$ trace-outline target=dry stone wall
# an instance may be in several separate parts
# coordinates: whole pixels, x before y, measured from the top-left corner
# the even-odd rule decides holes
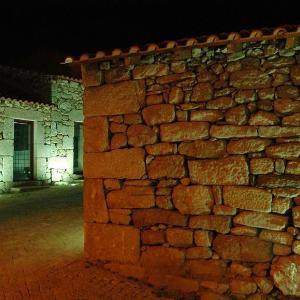
[[[236,298],[265,299],[285,299],[283,295],[300,296],[300,99],[299,95],[300,75],[300,47],[286,49],[286,40],[276,40],[210,48],[189,48],[144,56],[135,56],[103,62],[86,62],[81,65],[84,85],[85,175],[84,205],[85,223],[85,254],[87,259],[108,261],[107,267],[122,274],[144,280],[154,285],[184,292],[201,294],[206,299],[228,299]]]

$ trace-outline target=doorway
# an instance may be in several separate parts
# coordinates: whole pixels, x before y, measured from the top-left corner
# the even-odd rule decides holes
[[[75,122],[74,127],[74,160],[73,165],[74,173],[77,174],[82,174],[83,172],[83,124],[78,122]]]
[[[33,179],[33,122],[29,121],[21,120],[14,120],[14,145],[13,168],[13,177],[14,181],[25,181]]]

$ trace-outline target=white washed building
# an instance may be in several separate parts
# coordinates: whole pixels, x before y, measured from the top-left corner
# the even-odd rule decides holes
[[[62,76],[51,76],[0,66],[0,76],[5,81],[2,89],[0,81],[0,192],[8,191],[15,182],[30,181],[37,181],[41,183],[62,182],[68,182],[79,176],[75,175],[82,173],[83,139],[82,124],[83,120],[82,107],[82,99],[83,89],[80,80]],[[22,100],[22,95],[31,95],[34,99]],[[9,93],[18,95],[16,100],[13,94],[8,97]]]

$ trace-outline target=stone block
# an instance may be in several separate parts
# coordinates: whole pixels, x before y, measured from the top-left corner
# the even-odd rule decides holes
[[[163,231],[146,230],[142,232],[141,239],[143,244],[148,245],[157,245],[165,243],[165,232]]]
[[[257,99],[256,91],[251,89],[249,90],[238,90],[236,94],[235,95],[235,101],[238,103],[247,103],[256,101]]]
[[[146,170],[145,171],[144,155],[145,153],[143,149],[135,148],[130,149],[122,149],[114,150],[110,152],[98,153],[86,153],[84,157],[84,174],[85,178],[98,178],[135,179],[139,179],[145,174]]]
[[[186,226],[188,217],[183,215],[176,211],[172,211],[163,209],[156,208],[152,208],[150,209],[145,209],[135,210],[133,213],[132,217],[134,226],[139,227],[146,227],[155,225],[160,224],[164,224],[178,226]]]
[[[213,86],[209,83],[197,83],[193,88],[192,96],[191,97],[191,101],[194,102],[208,101],[208,100],[212,99],[213,95],[213,90],[214,92]]]
[[[166,143],[159,143],[151,145],[146,145],[145,150],[146,148],[146,152],[150,155],[166,155],[175,154],[177,151],[177,145],[172,143],[164,142]]]
[[[223,205],[214,205],[213,208],[213,214],[218,215],[224,215],[231,216],[236,215],[237,211],[237,209],[235,208]]]
[[[272,212],[281,214],[285,214],[292,206],[292,199],[290,198],[283,198],[277,197],[279,198],[273,198],[272,205]]]
[[[148,77],[156,76],[157,77],[161,76],[166,75],[169,73],[169,65],[167,64],[142,64],[144,65],[139,65],[134,68],[133,73],[133,78],[136,79],[142,79]]]
[[[272,77],[265,73],[256,69],[251,69],[249,70],[245,70],[237,71],[231,74],[230,79],[230,85],[231,85],[236,88],[241,89],[259,89],[271,87],[271,85]]]
[[[131,216],[129,215],[121,214],[110,210],[109,213],[109,215],[111,223],[121,225],[129,225],[131,221]]]
[[[220,256],[225,260],[241,261],[248,262],[266,262],[271,261],[273,256],[272,249],[272,243],[267,241],[263,241],[256,237],[243,236],[229,235],[218,234],[213,242],[213,250]]]
[[[198,185],[187,186],[181,185],[177,185],[173,190],[172,197],[174,206],[178,209],[181,214],[194,215],[205,214],[209,214],[214,203],[213,196],[212,192],[210,187],[206,186]]]
[[[300,136],[300,127],[276,126],[259,126],[258,133],[259,136],[262,137],[268,138],[272,138],[289,137]]]
[[[273,172],[274,170],[274,163],[272,159],[270,158],[254,158],[250,160],[250,170],[251,174],[257,175],[260,174],[268,174]]]
[[[247,164],[245,158],[242,156],[230,156],[225,158],[217,160],[214,159],[210,160],[202,160],[188,161],[188,165],[191,182],[195,184],[210,185],[247,185],[249,181],[249,173]]]
[[[236,226],[231,228],[230,233],[233,235],[250,236],[257,236],[258,232],[258,229],[256,228],[245,226]]]
[[[140,234],[139,230],[131,226],[127,226],[111,224],[85,223],[85,235],[84,250],[85,258],[89,260],[105,260],[123,263],[137,263],[140,256]]]
[[[185,176],[185,173],[184,160],[183,156],[177,155],[169,155],[167,156],[157,156],[152,160],[148,166],[147,172],[150,179],[156,179],[165,177],[170,178],[181,178]]]
[[[206,109],[211,110],[224,110],[229,109],[237,105],[233,98],[223,96],[225,97],[219,97],[215,99],[211,100],[206,103]]]
[[[300,175],[300,162],[298,161],[289,161],[287,164],[287,165],[285,169],[285,173],[288,174]]]
[[[107,207],[105,199],[105,196],[103,188],[103,179],[90,179],[86,178],[84,182],[84,220],[85,222],[108,223],[109,219]]]
[[[111,138],[111,143],[110,147],[112,151],[113,150],[127,147],[128,142],[127,139],[127,135],[124,133],[115,133]]]
[[[183,102],[184,93],[182,89],[178,87],[172,87],[170,91],[169,98],[169,100],[168,100],[170,104],[179,104]]]
[[[260,233],[258,237],[262,240],[269,241],[274,243],[278,243],[284,245],[292,245],[293,240],[293,236],[289,233],[287,232],[283,232],[263,229]]]
[[[92,116],[98,116],[115,115],[135,113],[139,111],[144,104],[145,96],[145,89],[143,80],[134,80],[130,81],[126,81],[113,84],[107,84],[102,86],[96,87],[91,87],[86,89],[84,95],[84,113],[85,117]]]
[[[142,119],[141,114],[137,113],[132,113],[134,114],[128,114],[124,115],[124,123],[127,124],[131,125],[132,124],[138,124],[142,123]]]
[[[214,280],[220,279],[226,274],[227,268],[226,262],[222,260],[212,260],[198,259],[194,260],[187,260],[185,264],[187,272],[191,275],[192,278],[202,279],[209,280],[216,279]]]
[[[105,70],[104,73],[104,78],[106,83],[115,83],[120,81],[129,80],[130,80],[130,74],[131,76],[130,68],[122,66],[122,67],[113,68],[108,70]]]
[[[142,266],[148,269],[159,269],[161,273],[167,273],[172,274],[176,273],[183,267],[185,256],[184,251],[174,248],[169,248],[161,246],[154,246],[146,248],[142,253],[140,262]]]
[[[85,87],[99,86],[100,85],[103,83],[104,79],[103,75],[103,71],[101,71],[98,64],[96,63],[88,63],[84,64],[81,64],[81,68],[82,80]]]
[[[208,247],[192,247],[186,249],[186,259],[206,259],[211,258],[212,254],[212,250]]]
[[[191,230],[180,228],[168,228],[166,231],[166,237],[167,241],[171,246],[176,247],[189,247],[193,245],[193,231]]]
[[[290,76],[293,83],[295,85],[299,86],[300,84],[300,65],[298,64],[296,65],[295,65],[291,67],[291,71]]]
[[[233,138],[254,137],[258,136],[257,132],[257,128],[254,126],[246,126],[226,125],[212,125],[210,131],[210,135],[215,138],[224,139]]]
[[[254,187],[234,186],[225,186],[223,189],[224,204],[230,207],[256,211],[265,212],[271,212],[272,194],[266,190]]]
[[[176,123],[168,124],[164,124],[160,126],[160,133],[161,141],[166,142],[188,141],[190,140],[207,139],[209,136],[209,123],[205,122],[174,122]]]
[[[248,118],[248,110],[246,106],[244,105],[238,105],[240,106],[233,107],[226,111],[225,118],[227,124],[236,125],[243,125],[247,124]],[[254,124],[249,124],[252,125]]]
[[[84,121],[84,151],[87,152],[101,152],[109,150],[109,133],[108,122],[106,117],[86,117]]]
[[[288,217],[275,214],[259,212],[245,211],[241,211],[235,218],[234,216],[233,222],[236,224],[244,225],[252,227],[264,228],[267,229],[280,231],[284,229],[285,229],[288,223]]]
[[[287,256],[291,254],[292,252],[291,246],[279,244],[280,243],[274,243],[273,246],[273,254],[277,256]]]
[[[154,206],[155,204],[154,190],[153,187],[133,186],[126,186],[119,190],[109,192],[107,195],[107,204],[109,208],[149,208]]]
[[[148,126],[152,126],[165,123],[169,123],[175,120],[175,106],[171,104],[158,104],[156,105],[152,105],[145,108],[144,108],[142,112],[143,118]]]
[[[257,178],[256,185],[260,187],[275,188],[281,188],[279,187],[286,188],[300,188],[300,176],[296,175],[279,175],[267,174],[265,175],[259,175]]]
[[[255,282],[249,279],[248,280],[246,279],[240,280],[242,279],[234,279],[230,281],[229,286],[232,293],[235,294],[249,295],[255,293],[257,289],[257,286]]]
[[[180,144],[178,148],[178,152],[183,155],[199,158],[216,158],[221,157],[225,154],[226,150],[226,142],[224,141],[210,141],[196,140],[198,141],[188,142],[184,142]]]
[[[295,113],[289,116],[286,116],[282,118],[282,125],[285,126],[300,126],[300,113]]]
[[[300,206],[297,206],[292,209],[293,223],[295,227],[300,228]]]
[[[229,141],[227,145],[227,152],[230,154],[244,154],[254,152],[259,152],[264,151],[267,146],[271,144],[272,141],[270,139],[250,138],[243,138],[245,139],[233,140]]]
[[[205,215],[200,215],[202,216],[194,216],[190,217],[189,223],[189,227],[195,229],[213,230],[220,233],[227,233],[230,231],[231,223],[231,217],[229,216],[206,215]]]
[[[266,155],[269,157],[275,158],[292,159],[298,159],[300,155],[300,143],[296,142],[291,142],[289,143],[285,143],[275,144],[271,145],[266,148]]]
[[[115,179],[104,179],[104,185],[105,189],[110,190],[117,190],[121,188],[121,185],[119,180]]]
[[[251,115],[249,121],[249,125],[275,125],[279,123],[279,119],[274,113],[265,111],[259,111],[252,114]]]
[[[157,135],[155,131],[150,127],[140,124],[136,124],[129,126],[129,127],[127,131],[128,143],[128,144],[135,147],[142,147],[145,145],[149,144],[153,144],[155,143],[157,139]]]
[[[190,120],[193,121],[199,121],[212,122],[216,122],[222,120],[224,117],[224,115],[222,111],[214,110],[210,110],[206,109],[208,110],[197,110],[191,111]]]
[[[283,114],[298,113],[300,112],[300,102],[296,100],[289,99],[285,99],[276,99],[274,102],[274,109],[275,111]]]
[[[195,230],[194,233],[194,239],[195,243],[197,246],[206,247],[210,247],[212,243],[213,237],[213,233],[212,231],[202,230]]]

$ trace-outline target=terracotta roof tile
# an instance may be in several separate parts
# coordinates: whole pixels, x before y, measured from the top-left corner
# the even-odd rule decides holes
[[[121,49],[117,48],[110,51],[99,51],[95,54],[83,54],[78,57],[67,57],[63,63],[67,64],[72,63],[82,63],[92,61],[101,61],[110,60],[116,57],[124,57],[136,54],[140,54],[145,55],[157,52],[165,52],[171,49],[177,49],[195,46],[200,47],[225,45],[231,42],[239,43],[244,42],[252,42],[265,40],[278,39],[300,36],[300,25],[284,25],[284,26],[273,28],[265,28],[249,30],[244,29],[239,32],[223,33],[209,35],[205,35],[198,37],[186,38],[175,41],[166,41],[159,43],[151,43],[141,46],[132,45],[129,49]]]

